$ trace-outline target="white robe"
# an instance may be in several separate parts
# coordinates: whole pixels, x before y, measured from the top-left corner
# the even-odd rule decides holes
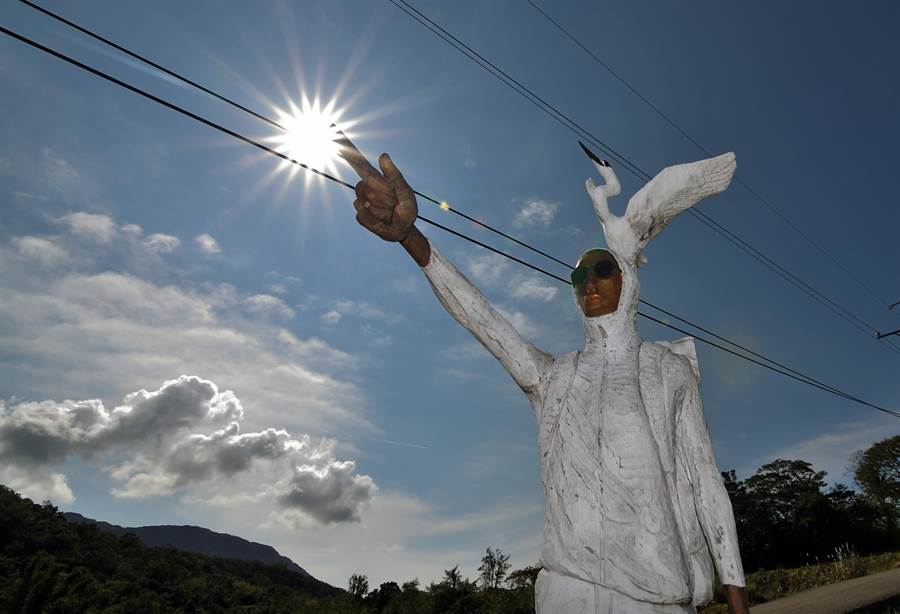
[[[639,284],[634,269],[618,255],[624,286],[617,311],[609,315],[583,319],[587,336],[586,348],[556,358],[523,340],[511,324],[489,305],[479,291],[432,246],[431,259],[423,270],[443,306],[497,358],[530,399],[538,425],[539,446],[546,505],[541,564],[549,572],[591,584],[646,604],[647,608],[628,606],[627,612],[657,612],[649,604],[681,606],[706,603],[711,599],[715,569],[723,584],[745,585],[732,510],[714,456],[702,409],[693,340],[670,343],[642,342],[634,326]],[[537,583],[538,614],[561,614],[539,593],[545,584]]]

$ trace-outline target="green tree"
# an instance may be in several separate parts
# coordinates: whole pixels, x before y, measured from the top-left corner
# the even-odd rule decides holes
[[[459,570],[459,566],[455,565],[452,569],[444,570],[444,578],[442,583],[452,590],[457,590],[461,587],[463,582],[461,574]]]
[[[494,589],[498,589],[510,568],[509,555],[504,554],[500,549],[494,550],[489,546],[481,560],[481,564],[478,570],[481,573],[479,579],[483,588]]]
[[[854,454],[851,460],[851,467],[855,479],[864,493],[877,503],[884,517],[885,524],[891,529],[895,528],[900,510],[900,434],[875,443],[867,449]]]
[[[528,566],[508,573],[507,582],[511,589],[533,589],[535,585],[537,577],[541,569],[539,566]]]
[[[369,591],[369,585],[367,576],[363,574],[352,574],[348,582],[348,592],[355,598],[360,599],[364,598]]]
[[[748,495],[767,508],[778,522],[793,522],[798,501],[805,496],[820,494],[826,484],[824,480],[826,472],[816,472],[809,462],[801,460],[790,460],[778,459],[759,468],[744,484]]]

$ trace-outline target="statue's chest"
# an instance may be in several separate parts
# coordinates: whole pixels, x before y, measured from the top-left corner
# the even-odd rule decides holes
[[[647,421],[641,398],[637,349],[628,352],[578,353],[556,376],[544,403],[540,432],[542,459],[545,464],[552,460],[570,462],[577,458],[580,463],[595,464],[600,461],[600,453],[605,448],[621,458],[622,454],[629,455],[627,450],[618,451],[622,444],[621,437],[631,440],[636,432],[643,439],[647,434]]]
[[[644,487],[647,482],[656,482],[659,477],[659,462],[657,446],[641,390],[640,363],[637,348],[630,352],[580,353],[572,360],[566,377],[556,378],[566,383],[556,382],[541,422],[541,457],[545,480],[555,482],[576,480],[585,484],[599,484],[611,478],[634,487]]]

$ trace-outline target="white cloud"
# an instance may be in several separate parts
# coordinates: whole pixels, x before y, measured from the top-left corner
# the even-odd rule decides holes
[[[180,246],[180,240],[174,236],[160,233],[155,233],[148,236],[143,243],[146,248],[155,253],[171,253]]]
[[[203,252],[207,254],[215,254],[222,251],[216,239],[206,232],[195,237],[194,241]]]
[[[148,387],[170,378],[173,373],[198,373],[233,390],[257,409],[252,427],[264,427],[275,418],[288,420],[284,427],[303,432],[332,432],[349,429],[371,432],[375,429],[363,414],[363,396],[356,383],[346,380],[347,369],[357,366],[351,357],[320,339],[304,339],[286,335],[280,326],[269,323],[266,318],[247,318],[247,297],[226,286],[179,287],[149,282],[130,274],[115,272],[92,273],[54,269],[34,269],[19,253],[14,239],[9,250],[0,246],[0,355],[4,368],[7,393],[26,398],[119,398],[138,386]]]
[[[282,299],[271,295],[259,294],[245,298],[244,302],[249,312],[256,315],[275,316],[286,319],[290,319],[294,317],[294,311],[286,305]]]
[[[116,235],[118,228],[114,221],[109,216],[102,214],[93,214],[85,212],[75,212],[62,217],[61,221],[65,222],[69,227],[72,233],[101,244],[109,243]]]
[[[297,514],[311,518],[323,524],[328,524],[361,520],[361,512],[374,497],[377,489],[373,480],[368,476],[356,474],[354,461],[334,461],[319,467],[313,464],[294,466],[294,475],[290,482],[288,491],[278,496],[278,502],[287,508],[293,508]]]
[[[320,364],[329,364],[338,367],[356,366],[357,362],[355,357],[347,353],[332,347],[319,338],[313,337],[302,340],[286,329],[281,329],[278,334],[278,339],[289,348],[292,354],[304,359],[316,361]]]
[[[321,322],[326,325],[334,325],[338,323],[342,317],[342,315],[339,311],[335,310],[329,310],[321,315],[320,318]]]
[[[117,452],[118,465],[108,473],[122,485],[111,492],[116,497],[137,498],[168,495],[200,483],[224,486],[236,476],[250,471],[254,465],[267,464],[266,474],[278,508],[287,510],[324,524],[361,520],[361,513],[378,491],[372,478],[355,472],[355,463],[334,458],[334,441],[324,440],[314,447],[307,434],[295,439],[286,430],[270,428],[256,432],[240,433],[245,410],[233,391],[220,391],[213,382],[192,376],[182,376],[164,383],[156,392],[142,390],[127,395],[119,406],[108,412],[100,400],[26,402],[0,408],[0,478],[12,484],[21,484],[25,476],[30,494],[71,502],[72,494],[57,467],[70,456],[106,463]],[[195,432],[219,425],[223,427],[208,434]]]
[[[504,281],[508,281],[512,274],[511,270],[511,261],[503,257],[496,254],[482,254],[469,258],[466,263],[468,270],[474,281],[489,287],[499,285]]]
[[[49,240],[37,237],[29,236],[14,239],[13,244],[21,255],[26,258],[37,261],[44,266],[53,266],[65,263],[68,259],[68,255],[66,251]]]
[[[520,311],[514,309],[510,309],[499,305],[495,305],[495,309],[512,324],[515,329],[523,336],[532,339],[537,337],[539,330],[537,325],[532,321],[530,317]]]
[[[532,198],[524,202],[522,206],[515,215],[512,222],[513,226],[517,228],[530,227],[534,227],[547,228],[552,222],[559,207],[559,203],[551,202],[536,198]]]
[[[334,306],[334,311],[343,316],[353,315],[366,319],[387,319],[388,315],[381,309],[368,303],[348,300],[340,300]]]
[[[556,296],[558,291],[558,287],[549,285],[534,277],[525,277],[515,281],[510,287],[510,293],[513,298],[531,301],[538,300],[547,302],[553,300]]]

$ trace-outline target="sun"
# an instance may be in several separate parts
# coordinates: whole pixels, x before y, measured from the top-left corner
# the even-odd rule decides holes
[[[284,132],[273,137],[275,149],[292,159],[314,169],[332,174],[336,173],[336,163],[340,147],[336,141],[341,136],[337,125],[341,113],[335,110],[333,101],[322,106],[318,98],[311,101],[304,97],[299,107],[291,102],[288,111],[276,109],[278,123],[285,128]],[[299,168],[295,165],[285,161],[281,167],[291,167],[295,173]]]

